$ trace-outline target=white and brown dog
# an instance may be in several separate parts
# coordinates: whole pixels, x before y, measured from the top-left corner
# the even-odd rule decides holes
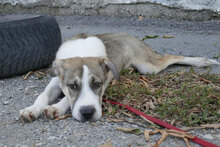
[[[94,121],[98,119],[102,116],[102,97],[106,88],[113,77],[119,80],[119,73],[123,68],[132,67],[136,68],[141,74],[152,73],[157,73],[172,64],[185,64],[199,67],[203,67],[215,64],[220,64],[219,62],[209,59],[198,57],[188,57],[169,55],[162,56],[162,55],[156,53],[143,42],[127,34],[121,33],[119,34],[104,34],[98,35],[80,34],[63,43],[56,54],[56,58],[52,65],[52,76],[54,76],[49,83],[43,93],[39,95],[34,104],[24,109],[20,110],[20,119],[26,121],[31,121],[37,118],[42,114],[51,119],[58,117],[65,114],[70,109],[74,118],[80,121]],[[54,103],[62,92],[66,95],[58,103],[51,105],[50,104]]]

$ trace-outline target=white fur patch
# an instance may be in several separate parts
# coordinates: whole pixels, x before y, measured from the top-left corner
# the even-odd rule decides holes
[[[93,121],[98,119],[100,118],[102,114],[101,109],[101,104],[99,102],[99,96],[95,94],[94,93],[91,89],[89,85],[89,72],[90,72],[87,66],[85,65],[83,65],[82,85],[82,88],[78,98],[75,103],[72,112],[73,117],[80,121],[81,121],[81,118],[80,109],[82,106],[86,106],[90,105],[94,106],[95,110],[96,110],[92,118]]]
[[[216,65],[220,64],[220,63],[214,60],[201,57],[184,57],[184,59],[178,63],[183,64],[185,64],[193,66],[201,67],[205,67],[209,66],[213,64],[218,64]]]
[[[41,93],[35,101],[34,104],[24,109],[20,110],[20,117],[23,117],[29,119],[31,113],[35,118],[38,118],[41,113],[42,109],[50,103],[52,102],[60,95],[61,91],[59,87],[59,83],[60,83],[59,79],[57,77],[53,77],[50,82],[45,89],[43,93]]]
[[[76,57],[94,57],[107,56],[105,47],[103,43],[99,38],[95,37],[89,37],[85,39],[69,40],[62,44],[57,53],[56,58],[59,59],[64,59]]]

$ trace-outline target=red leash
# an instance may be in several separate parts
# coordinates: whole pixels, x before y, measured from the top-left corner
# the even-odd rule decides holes
[[[147,115],[144,113],[136,109],[129,106],[125,105],[112,101],[105,99],[102,100],[108,102],[109,102],[116,105],[120,105],[119,106],[127,108],[130,112],[131,111],[137,115],[140,115],[151,121],[160,125],[166,128],[180,131],[184,132],[184,131],[174,126],[163,121],[148,115]],[[208,147],[218,147],[217,145],[213,144],[202,139],[195,136],[194,137],[193,139],[189,139],[203,146]]]

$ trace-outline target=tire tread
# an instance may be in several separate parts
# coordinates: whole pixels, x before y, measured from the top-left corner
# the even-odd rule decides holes
[[[11,22],[12,23],[0,23],[0,78],[9,77],[15,75],[23,74],[29,71],[34,70],[48,66],[54,60],[56,52],[61,44],[61,34],[59,26],[55,18],[47,16],[40,16],[40,17]]]

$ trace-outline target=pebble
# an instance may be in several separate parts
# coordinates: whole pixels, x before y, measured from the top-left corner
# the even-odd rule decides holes
[[[203,138],[211,140],[213,139],[213,136],[210,134],[205,134],[207,135],[203,135]]]
[[[132,124],[131,127],[134,128],[138,128],[138,126],[134,124]]]
[[[42,146],[44,144],[42,143],[37,143],[36,146]]]
[[[89,137],[85,135],[86,136],[82,136],[81,139],[84,140],[88,140]]]
[[[211,133],[214,134],[217,132],[215,130],[211,130]]]
[[[3,105],[8,105],[10,102],[6,100],[7,101],[3,101]]]
[[[50,135],[49,140],[53,140],[57,138],[55,136],[51,136]]]
[[[147,144],[141,140],[136,140],[136,145],[139,146],[143,146]]]
[[[15,117],[14,119],[15,121],[19,121],[19,117]]]
[[[0,96],[1,98],[2,94],[0,91]]]
[[[191,134],[194,134],[196,132],[193,130],[189,132],[193,133]]]

